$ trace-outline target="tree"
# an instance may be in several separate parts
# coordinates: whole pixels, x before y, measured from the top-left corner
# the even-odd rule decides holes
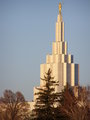
[[[81,104],[81,102],[78,96],[78,98],[75,97],[73,91],[72,92],[72,88],[68,87],[70,86],[68,84],[62,92],[62,96],[61,94],[62,97],[60,101],[61,106],[60,107],[60,111],[64,114],[62,115],[67,116],[67,120],[69,119],[70,120],[87,120],[87,116],[88,110],[87,105],[85,103]]]
[[[30,107],[28,103],[26,102],[24,97],[22,93],[20,92],[13,93],[11,90],[5,90],[4,95],[3,93],[3,97],[0,98],[0,107],[2,108],[1,113],[3,117],[1,118],[3,119],[0,119],[1,120],[24,120],[25,118],[29,113],[29,107]]]
[[[34,115],[33,119],[36,120],[34,119],[39,120],[55,120],[56,118],[56,109],[59,98],[59,93],[56,93],[55,90],[55,86],[59,85],[58,84],[58,81],[56,81],[55,82],[54,77],[51,76],[51,70],[49,69],[45,76],[43,76],[45,77],[40,79],[44,81],[42,82],[45,82],[45,84],[42,88],[42,86],[39,88],[37,88],[38,91],[35,95],[39,96],[36,98],[36,100],[35,107],[33,111],[33,117]]]

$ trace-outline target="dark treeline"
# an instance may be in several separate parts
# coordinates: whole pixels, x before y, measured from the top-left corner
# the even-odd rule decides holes
[[[55,92],[55,86],[58,86],[59,82],[53,79],[55,78],[51,75],[52,73],[50,69],[49,69],[47,73],[45,74],[44,78],[41,78],[41,81],[42,79],[44,84],[43,87],[37,88],[38,92],[34,94],[37,96],[36,99],[34,108],[31,112],[30,110],[30,106],[26,100],[25,99],[22,93],[20,92],[13,93],[11,90],[5,90],[3,97],[0,97],[0,120],[90,120],[90,109],[87,101],[87,93],[82,91],[80,92],[79,96],[76,97],[71,87],[67,84],[64,89],[63,91],[59,92]]]

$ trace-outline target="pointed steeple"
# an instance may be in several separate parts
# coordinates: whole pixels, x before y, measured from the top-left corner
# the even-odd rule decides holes
[[[59,5],[59,12],[58,16],[57,21],[62,21],[62,12],[61,14],[62,6],[60,2]]]
[[[61,11],[62,7],[61,3],[59,3],[59,13],[57,18],[56,27],[56,41],[64,41],[64,23],[62,17]]]

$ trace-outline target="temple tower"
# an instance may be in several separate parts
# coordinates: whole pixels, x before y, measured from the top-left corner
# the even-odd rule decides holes
[[[49,68],[52,70],[52,76],[53,76],[55,80],[59,81],[59,86],[55,87],[55,91],[58,92],[60,92],[68,82],[70,86],[77,86],[79,83],[79,65],[74,63],[74,60],[73,55],[69,54],[68,53],[67,47],[67,43],[64,39],[64,24],[62,15],[61,11],[62,7],[60,2],[59,4],[59,13],[57,17],[56,27],[55,40],[56,38],[55,42],[52,43],[52,54],[48,54],[46,57],[46,62],[45,64],[41,64],[40,67],[40,78],[43,78],[45,74],[45,72],[47,72]],[[40,87],[43,87],[44,83],[41,79],[40,82]],[[34,87],[34,93],[38,91],[35,88]],[[34,101],[36,99],[35,95],[34,97]]]

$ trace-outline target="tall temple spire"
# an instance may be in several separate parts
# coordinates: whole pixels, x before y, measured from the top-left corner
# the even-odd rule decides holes
[[[71,86],[78,86],[79,84],[79,64],[75,64],[74,61],[73,55],[69,54],[67,48],[67,43],[64,39],[64,22],[62,18],[62,6],[60,2],[59,5],[59,13],[57,18],[56,27],[56,41],[53,42],[52,47],[52,54],[48,54],[46,57],[46,63],[40,65],[40,78],[43,78],[45,74],[46,72],[47,74],[48,69],[51,69],[52,71],[52,76],[54,76],[54,79],[57,80],[58,80],[59,84],[58,86],[55,86],[55,92],[60,92],[64,89],[64,85],[65,87],[67,83]],[[39,87],[34,87],[34,98],[34,102],[31,102],[31,106],[30,106],[32,110],[34,107],[34,105],[37,99],[35,99],[39,96],[36,94],[35,93],[39,92],[37,88],[45,88],[43,87],[47,84],[44,81],[40,80],[40,85]]]

